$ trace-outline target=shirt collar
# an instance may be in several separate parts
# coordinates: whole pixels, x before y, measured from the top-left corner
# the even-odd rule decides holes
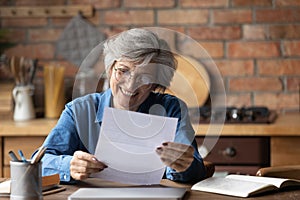
[[[111,107],[111,100],[112,96],[111,89],[107,89],[107,90],[103,92],[101,96],[99,97],[98,104],[98,109],[96,113],[96,117],[95,122],[96,123],[102,122],[104,110],[105,107]]]

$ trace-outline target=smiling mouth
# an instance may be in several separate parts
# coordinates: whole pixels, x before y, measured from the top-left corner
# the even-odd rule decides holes
[[[131,92],[127,91],[120,87],[120,91],[126,96],[131,97],[136,95],[138,93],[136,92]]]

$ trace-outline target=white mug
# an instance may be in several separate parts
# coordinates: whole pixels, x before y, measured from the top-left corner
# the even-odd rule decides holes
[[[32,99],[33,87],[29,85],[25,85],[27,86],[16,86],[13,90],[13,96],[15,103],[14,113],[13,118],[15,121],[22,121],[31,119],[35,118],[35,112]]]

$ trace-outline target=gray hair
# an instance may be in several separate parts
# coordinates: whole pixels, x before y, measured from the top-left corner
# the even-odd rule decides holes
[[[132,29],[131,30],[125,31],[114,37],[108,40],[104,44],[104,61],[105,67],[107,71],[113,66],[114,62],[123,59],[136,63],[140,66],[144,66],[148,64],[155,64],[159,66],[157,74],[156,89],[164,91],[168,87],[169,87],[175,71],[177,67],[177,63],[175,58],[173,54],[170,50],[169,46],[165,40],[161,39],[154,33],[148,30],[140,28]]]

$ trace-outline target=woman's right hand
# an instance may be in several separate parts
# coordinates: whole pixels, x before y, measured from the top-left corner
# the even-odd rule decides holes
[[[78,180],[82,180],[88,178],[90,174],[95,173],[101,171],[107,167],[105,164],[97,160],[97,159],[94,155],[81,151],[76,151],[73,155],[73,157],[70,162],[70,174],[73,179]]]

